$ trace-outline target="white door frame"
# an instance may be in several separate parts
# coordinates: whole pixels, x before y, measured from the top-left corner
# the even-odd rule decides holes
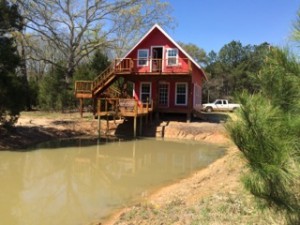
[[[151,53],[150,68],[151,73],[152,71],[152,67],[153,53],[153,48],[161,48],[162,50],[162,73],[164,70],[164,64],[165,64],[164,60],[165,56],[164,58],[165,53],[164,50],[164,46],[151,46]]]

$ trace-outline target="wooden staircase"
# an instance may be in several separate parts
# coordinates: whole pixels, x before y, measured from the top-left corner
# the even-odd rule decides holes
[[[110,92],[121,92],[115,88],[111,87],[110,86],[115,79],[117,78],[116,73],[121,74],[130,74],[132,71],[134,64],[134,63],[133,59],[129,58],[123,58],[121,59],[115,59],[113,63],[111,63],[111,65],[92,81],[76,81],[75,84],[75,97],[81,99],[95,98],[105,91],[108,88],[110,88]]]
[[[78,98],[87,98],[85,99],[93,98],[99,94],[100,93],[104,92],[111,84],[115,79],[116,77],[115,72],[115,68],[114,64],[112,64],[104,71],[92,81],[76,81],[75,84],[75,97]],[[114,87],[113,89],[111,90],[116,91]]]

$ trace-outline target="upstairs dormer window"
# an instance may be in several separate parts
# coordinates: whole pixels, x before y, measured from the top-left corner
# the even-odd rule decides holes
[[[138,52],[138,66],[148,66],[148,62],[149,50],[147,49],[139,49]]]
[[[178,65],[178,49],[174,48],[170,49],[167,49],[167,65],[170,66],[174,66]]]

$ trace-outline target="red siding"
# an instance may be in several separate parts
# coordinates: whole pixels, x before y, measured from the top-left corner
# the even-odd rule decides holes
[[[128,58],[137,59],[138,57],[138,50],[141,49],[147,49],[149,52],[149,56],[148,65],[146,66],[138,66],[137,60],[135,60],[134,65],[134,71],[136,71],[142,73],[146,73],[151,71],[151,62],[150,58],[152,58],[151,48],[152,46],[159,47],[163,47],[163,72],[166,73],[173,73],[188,72],[189,68],[187,56],[185,56],[178,48],[178,65],[174,66],[168,66],[167,63],[167,49],[173,48],[177,47],[157,29],[154,29],[152,33],[143,40],[127,57]]]
[[[204,75],[202,71],[198,69],[195,65],[192,65],[192,81],[193,83],[197,83],[198,85],[202,85],[203,79],[204,79]]]
[[[147,80],[143,80],[137,81],[135,83],[135,92],[138,99],[140,100],[140,91],[141,83],[146,82],[151,82],[151,99],[153,99],[156,104],[155,107],[157,109],[169,109],[173,112],[184,110],[187,109],[189,103],[190,105],[193,100],[190,97],[193,92],[193,86],[189,79],[187,78],[180,79],[172,78],[171,77],[168,79],[163,79],[158,81],[157,79],[148,78]],[[189,86],[186,87],[188,88],[187,93],[187,105],[177,105],[175,104],[176,92],[176,83],[185,83]],[[168,107],[159,106],[158,103],[159,93],[158,86],[160,82],[168,83],[169,85],[169,92]]]
[[[197,83],[197,90],[201,90],[202,82],[205,77],[204,72],[191,61],[185,53],[178,49],[178,64],[175,66],[167,66],[167,49],[177,49],[176,44],[161,32],[158,28],[154,28],[126,57],[127,58],[135,59],[133,71],[138,73],[134,73],[130,80],[135,83],[135,91],[136,95],[140,100],[140,86],[141,82],[151,82],[151,97],[154,102],[155,110],[162,112],[184,112],[189,113],[194,105],[201,103],[201,97],[197,91],[197,99],[194,99],[195,86]],[[152,47],[162,47],[163,49],[162,53],[163,61],[163,74],[153,74],[151,63],[152,53]],[[187,105],[175,105],[176,91],[176,82],[183,82],[187,83]],[[165,82],[169,84],[169,92],[168,107],[163,107],[158,105],[159,95],[159,87],[158,89],[159,82]],[[138,49],[147,49],[149,53],[148,56],[148,66],[138,66],[137,58],[138,58]]]

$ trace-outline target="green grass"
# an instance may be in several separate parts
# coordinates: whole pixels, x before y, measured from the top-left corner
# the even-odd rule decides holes
[[[251,196],[242,191],[238,193],[219,193],[204,199],[191,205],[188,205],[178,198],[164,205],[159,207],[149,203],[137,205],[127,212],[122,215],[120,219],[115,225],[135,224],[146,225],[146,224],[157,225],[167,224],[186,225],[264,225],[266,224],[271,225],[283,225],[284,223],[281,216],[273,214],[267,210],[263,212],[259,210]]]

